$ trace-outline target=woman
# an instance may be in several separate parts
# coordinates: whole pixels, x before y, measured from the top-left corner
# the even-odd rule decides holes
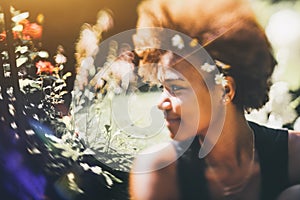
[[[142,2],[138,10],[139,15],[138,28],[155,27],[174,29],[178,31],[172,37],[172,32],[163,34],[155,29],[138,30],[134,38],[137,49],[137,54],[143,59],[140,63],[140,75],[149,80],[153,79],[153,73],[157,71],[158,79],[163,87],[163,93],[158,106],[164,113],[167,126],[174,141],[164,146],[151,148],[136,159],[130,177],[130,194],[133,199],[141,200],[154,199],[238,199],[248,200],[258,199],[269,200],[276,199],[283,190],[300,182],[300,160],[295,153],[300,150],[300,132],[272,129],[247,121],[244,115],[245,111],[262,107],[268,99],[269,81],[271,75],[276,64],[272,54],[270,45],[249,6],[244,0],[189,0],[185,1],[175,0],[150,0]],[[279,198],[288,199],[290,193],[284,193]],[[209,53],[212,59],[205,57],[204,49]],[[164,48],[170,44],[176,51]],[[205,47],[193,49],[199,44]],[[157,67],[152,63],[158,63]]]

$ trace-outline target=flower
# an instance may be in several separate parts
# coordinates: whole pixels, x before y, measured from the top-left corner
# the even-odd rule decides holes
[[[179,49],[183,49],[184,47],[184,42],[181,36],[177,34],[172,38],[172,46],[177,47]]]
[[[289,124],[294,122],[297,117],[297,113],[295,109],[292,105],[292,96],[289,90],[288,84],[286,82],[278,81],[273,84],[270,89],[269,96],[269,101],[261,109],[250,111],[252,112],[246,115],[247,119],[269,127],[276,128],[281,128]],[[294,124],[295,131],[297,127],[297,120]],[[298,124],[298,128],[300,128],[299,126]]]
[[[29,49],[28,46],[17,46],[15,52],[20,52],[22,54],[26,53]]]
[[[201,66],[201,70],[202,70],[209,73],[217,68],[216,67],[215,65],[210,65],[212,64],[205,63],[205,64]]]
[[[99,40],[97,36],[98,35],[91,27],[86,25],[82,31],[81,32],[80,38],[76,46],[77,51],[80,54],[86,55],[86,57],[93,56],[95,56],[98,52],[98,44]]]
[[[292,122],[297,116],[295,109],[291,107],[292,96],[289,92],[289,88],[287,83],[286,82],[278,81],[271,86],[269,94],[269,102],[267,102],[265,106],[269,109],[270,115],[270,116],[274,115],[276,119],[280,119],[282,125]]]
[[[42,74],[43,72],[51,74],[56,71],[57,71],[56,69],[50,62],[46,61],[40,61],[36,63],[36,66],[37,70],[36,74]]]
[[[112,29],[113,24],[113,20],[111,14],[109,12],[102,10],[98,12],[97,21],[96,25],[95,25],[99,30],[106,31],[110,29],[111,27]]]
[[[17,58],[16,61],[16,66],[19,67],[28,61],[28,57],[19,57],[21,58]]]
[[[0,42],[4,41],[6,38],[6,32],[4,30],[1,34],[0,32]]]
[[[48,58],[49,56],[48,52],[46,51],[39,51],[38,54],[39,57],[44,58]]]
[[[63,54],[58,53],[55,57],[55,61],[57,64],[61,64],[66,63],[67,59],[66,58]]]
[[[215,83],[219,85],[222,85],[224,88],[227,84],[227,81],[223,73],[219,73],[221,74],[216,74],[215,77]]]
[[[21,13],[17,15],[16,14],[13,18],[12,16],[12,21],[16,23],[18,23],[23,20],[27,19],[29,16],[29,12],[24,12],[22,13]]]
[[[198,45],[198,41],[195,37],[194,39],[192,39],[189,45],[191,46],[189,47],[196,47]]]
[[[36,23],[26,23],[24,27],[22,32],[23,36],[23,39],[27,40],[34,39],[40,39],[42,36],[42,26],[41,26]]]
[[[216,65],[221,68],[221,69],[226,70],[231,68],[231,66],[227,64],[225,64],[222,62],[218,60],[215,60]]]

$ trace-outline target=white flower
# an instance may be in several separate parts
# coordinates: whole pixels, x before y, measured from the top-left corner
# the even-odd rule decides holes
[[[19,25],[15,25],[12,29],[13,31],[18,32],[22,32],[23,28],[23,25],[17,24]]]
[[[81,37],[77,45],[77,51],[80,52],[84,52],[83,55],[84,53],[86,57],[91,56],[95,56],[98,52],[98,38],[96,33],[89,27],[86,27],[81,33]]]
[[[18,126],[17,125],[14,121],[12,124],[11,122],[11,128],[16,129],[17,129]]]
[[[75,178],[75,177],[74,173],[70,172],[72,173],[67,174],[67,178],[70,180],[74,180]]]
[[[86,163],[80,163],[80,166],[86,171],[90,169],[90,166]]]
[[[293,122],[294,120],[297,116],[297,114],[295,110],[291,104],[292,97],[290,93],[289,92],[289,88],[287,83],[285,82],[276,82],[271,86],[269,96],[269,100],[264,107],[260,109],[257,113],[255,111],[251,111],[250,117],[251,117],[250,121],[254,121],[264,125],[266,125],[273,128],[282,128],[283,125]]]
[[[96,27],[101,30],[103,31],[107,31],[109,29],[113,26],[113,21],[112,17],[109,12],[102,10],[98,12],[98,17]]]
[[[88,57],[84,58],[81,62],[80,67],[81,70],[88,70],[93,67],[94,67],[94,61],[93,57]]]
[[[185,48],[184,47],[184,42],[181,36],[177,34],[172,38],[172,46],[177,47],[179,49]]]
[[[29,17],[29,12],[25,12],[21,13],[11,18],[12,21],[16,23],[17,23]]]
[[[30,130],[25,130],[25,133],[28,135],[35,135],[35,132],[33,130],[29,129]]]
[[[90,170],[96,174],[100,175],[101,173],[102,175],[102,171],[103,172],[101,167],[97,166],[92,166],[94,167],[90,167]]]
[[[111,64],[110,71],[111,71],[112,77],[114,80],[121,88],[116,88],[119,89],[123,88],[121,89],[127,90],[129,86],[129,84],[134,82],[136,77],[135,76],[134,71],[134,67],[133,63],[128,62],[123,60],[119,60]]]
[[[227,84],[227,81],[223,73],[219,73],[221,74],[216,74],[215,77],[215,83],[218,85],[222,85],[224,88]]]
[[[296,111],[291,107],[290,103],[292,99],[292,97],[290,93],[289,92],[289,88],[287,83],[285,82],[276,82],[271,86],[269,95],[270,99],[266,106],[268,108],[271,113],[281,118],[283,124],[289,123],[293,121],[297,116]]]
[[[55,57],[55,61],[57,64],[61,64],[66,63],[67,59],[66,58],[63,54],[57,54]]]
[[[266,125],[266,124],[268,121],[268,113],[269,113],[266,108],[267,107],[262,107],[261,109],[257,110],[258,109],[251,110],[251,112],[250,113],[246,113],[245,116],[248,121],[252,121],[257,123]]]
[[[28,61],[28,58],[26,57],[19,57],[21,58],[17,58],[16,61],[16,66],[19,67]]]
[[[15,52],[20,52],[22,54],[26,53],[28,51],[28,47],[26,46],[17,46]]]
[[[44,58],[48,58],[49,56],[48,52],[44,51],[39,51],[38,54],[39,57]]]
[[[217,68],[215,67],[217,66],[213,65],[207,63],[205,63],[201,66],[201,70],[202,70],[209,73],[214,70]]]

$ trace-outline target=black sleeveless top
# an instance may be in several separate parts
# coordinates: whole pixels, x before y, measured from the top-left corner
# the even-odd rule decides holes
[[[255,136],[255,146],[258,153],[261,173],[261,189],[260,200],[274,200],[282,191],[288,187],[288,131],[268,128],[249,121],[249,126],[253,129]],[[205,167],[205,163],[203,159],[199,159],[198,154],[201,146],[195,138],[189,148],[182,154],[177,161],[177,176],[180,196],[182,200],[209,200],[210,197],[206,179],[204,173]],[[181,146],[181,142],[174,142],[175,147],[178,155],[182,151]]]

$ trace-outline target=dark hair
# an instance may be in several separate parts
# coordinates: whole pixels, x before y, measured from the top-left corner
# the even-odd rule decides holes
[[[139,18],[137,27],[162,27],[176,30],[196,39],[206,50],[212,58],[220,61],[231,66],[224,74],[233,77],[236,83],[236,94],[233,101],[239,108],[247,110],[257,109],[263,106],[268,100],[268,93],[270,85],[270,78],[276,64],[276,62],[272,54],[272,49],[264,31],[257,21],[250,5],[245,0],[213,0],[209,1],[203,0],[146,0],[139,5],[138,10]]]

